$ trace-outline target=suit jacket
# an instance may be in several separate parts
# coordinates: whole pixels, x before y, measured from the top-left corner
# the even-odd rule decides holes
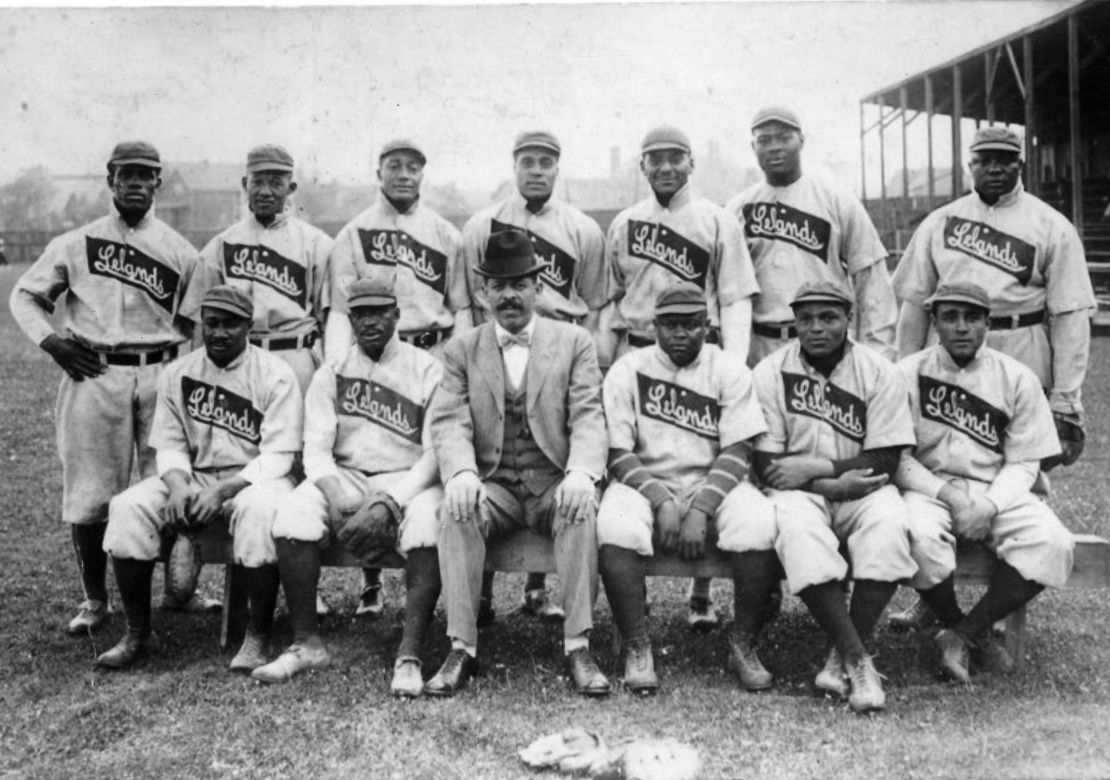
[[[606,463],[608,443],[601,397],[601,378],[594,341],[584,327],[544,318],[537,318],[525,374],[527,419],[538,447],[554,464],[565,471],[576,469],[600,478]],[[484,480],[499,466],[503,442],[505,411],[505,370],[492,321],[453,338],[444,348],[444,374],[429,411],[431,435],[443,483],[462,471],[473,470]]]

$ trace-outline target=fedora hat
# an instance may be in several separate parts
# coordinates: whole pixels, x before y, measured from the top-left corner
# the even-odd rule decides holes
[[[486,278],[501,279],[513,279],[537,274],[543,267],[536,257],[532,241],[525,231],[510,227],[490,235],[483,260],[474,269],[476,273]]]

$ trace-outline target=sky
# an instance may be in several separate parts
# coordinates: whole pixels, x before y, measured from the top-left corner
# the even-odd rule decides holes
[[[696,157],[712,137],[738,165],[754,166],[747,125],[756,109],[768,104],[788,104],[800,114],[806,132],[806,162],[854,178],[845,184],[859,191],[859,97],[1058,12],[1075,0],[775,2],[348,7],[0,9],[0,183],[27,167],[43,164],[55,173],[101,172],[112,145],[122,138],[144,138],[159,147],[164,160],[243,161],[250,146],[265,142],[283,143],[297,160],[302,176],[356,182],[372,179],[377,148],[399,135],[418,139],[429,156],[427,179],[468,189],[491,189],[510,174],[512,138],[523,129],[548,128],[561,139],[563,176],[606,176],[613,146],[628,160],[636,155],[641,137],[655,124],[677,124],[692,138]]]

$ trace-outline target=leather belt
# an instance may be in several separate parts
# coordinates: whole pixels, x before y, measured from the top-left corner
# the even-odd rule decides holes
[[[310,348],[315,344],[317,336],[316,332],[311,332],[302,336],[290,337],[278,337],[274,338],[268,337],[254,338],[250,338],[250,342],[254,345],[270,351],[280,351],[306,348]]]
[[[640,348],[653,345],[657,342],[653,337],[627,332],[626,337],[629,346],[636,348]],[[710,328],[704,343],[715,344],[720,344],[720,336],[718,328]]]
[[[999,330],[1016,329],[1044,323],[1046,316],[1045,310],[1038,311],[1017,315],[990,317],[990,330]]]
[[[422,349],[428,349],[443,341],[449,340],[454,328],[447,328],[445,329],[434,329],[419,331],[403,332],[399,334],[400,339],[405,342]]]
[[[797,331],[794,325],[791,323],[770,324],[753,322],[752,329],[755,334],[766,338],[770,338],[778,340],[789,340],[797,337]]]
[[[178,345],[170,347],[138,353],[112,353],[100,352],[101,360],[108,365],[123,366],[138,366],[151,365],[174,360],[178,354]]]

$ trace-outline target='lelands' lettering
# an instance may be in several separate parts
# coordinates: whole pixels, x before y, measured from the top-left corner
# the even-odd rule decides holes
[[[233,435],[257,446],[261,440],[262,412],[255,408],[249,399],[230,392],[219,386],[206,383],[186,376],[181,376],[182,390],[187,415],[197,422],[222,429]]]
[[[168,312],[174,311],[175,297],[180,277],[178,273],[161,262],[128,245],[86,236],[86,254],[89,273],[99,276],[112,278],[143,291],[159,306]]]
[[[409,268],[418,281],[430,287],[440,294],[444,294],[446,287],[445,281],[447,262],[447,256],[421,243],[402,230],[359,229],[358,233],[366,262],[373,265],[403,266]]]
[[[752,239],[761,238],[789,243],[811,253],[824,262],[828,263],[828,250],[832,227],[828,221],[785,204],[772,202],[756,202],[743,205],[744,228],[746,237]]]
[[[631,256],[647,260],[665,268],[686,281],[692,282],[704,289],[709,265],[709,252],[668,227],[655,223],[630,220],[628,226],[628,251]]]
[[[968,220],[950,215],[945,221],[944,236],[945,246],[976,259],[1011,275],[1022,285],[1028,285],[1032,275],[1036,252],[1035,246],[983,223]]]
[[[366,380],[337,375],[336,414],[360,417],[376,424],[416,444],[420,445],[424,411],[423,406],[413,402],[391,389]]]
[[[821,420],[834,428],[837,432],[858,443],[863,443],[867,430],[866,406],[863,400],[830,383],[822,383],[807,376],[783,371],[782,375],[784,384],[786,406],[789,412]]]
[[[224,243],[224,274],[229,279],[238,279],[262,284],[288,298],[304,309],[307,303],[306,267],[281,255],[270,248],[256,245],[243,245]]]
[[[637,373],[637,379],[640,413],[647,417],[675,426],[704,438],[714,440],[718,439],[719,405],[715,399],[701,395],[678,385]]]
[[[920,411],[923,418],[945,425],[964,434],[982,446],[1002,454],[1003,436],[1011,420],[1005,412],[962,388],[927,376],[919,376]]]

